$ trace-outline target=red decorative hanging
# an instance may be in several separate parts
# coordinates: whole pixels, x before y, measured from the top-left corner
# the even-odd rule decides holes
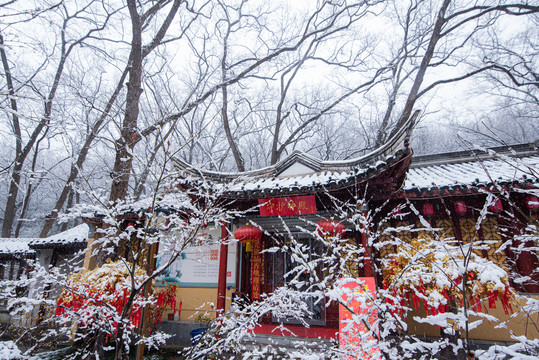
[[[459,214],[463,214],[467,212],[467,208],[465,202],[463,201],[456,201],[454,204],[454,208],[456,213]]]
[[[116,311],[118,315],[122,314],[127,298],[131,292],[125,288],[122,290],[123,296],[121,296],[112,284],[108,283],[103,292],[91,290],[87,285],[87,293],[82,295],[78,295],[65,288],[57,302],[57,306],[55,312],[55,316],[60,316],[64,315],[66,309],[70,309],[75,312],[83,312],[85,315],[90,313],[89,308],[95,307],[95,302],[106,304],[110,304]],[[174,313],[176,310],[176,286],[160,288],[155,290],[156,303],[151,305],[150,310],[150,323],[154,325],[162,322],[162,313],[168,305]],[[138,303],[134,303],[129,318],[129,327],[132,329],[139,327],[142,315],[142,306]],[[112,314],[108,314],[105,310],[103,313],[106,318],[112,319]],[[136,295],[137,300],[142,300],[142,292]],[[113,322],[113,327],[116,328],[117,324]],[[181,301],[180,303],[180,312],[181,310]]]
[[[536,196],[530,196],[526,198],[526,205],[528,209],[532,210],[539,209],[539,198]]]
[[[434,211],[433,204],[429,203],[424,203],[422,206],[422,212],[424,216],[430,216],[434,214]]]
[[[497,199],[494,204],[490,206],[490,210],[494,212],[501,212],[503,209],[503,205],[500,199]]]
[[[317,222],[316,227],[316,231],[322,236],[339,236],[339,237],[343,234],[345,230],[345,226],[341,223],[337,221],[321,219]]]
[[[258,227],[251,225],[245,225],[240,227],[235,231],[234,236],[237,241],[244,243],[251,243],[260,241],[262,237],[262,231]]]
[[[413,307],[416,311],[423,306],[427,315],[434,315],[448,311],[451,301],[459,302],[463,306],[464,299],[461,295],[461,285],[464,281],[463,275],[456,273],[450,277],[450,286],[439,284],[437,279],[429,275],[426,279],[419,275],[407,281],[401,281],[400,277],[410,263],[411,259],[405,249],[401,247],[397,249],[398,256],[392,259],[390,263],[385,266],[382,286],[390,292],[390,296],[386,297],[385,301],[393,307],[389,310],[400,317],[406,314],[407,309]],[[511,304],[515,293],[510,286],[508,278],[501,278],[497,281],[481,279],[478,270],[469,270],[464,274],[470,308],[480,312],[487,312],[487,308],[496,308],[496,301],[500,302],[506,315],[513,311]],[[428,240],[420,242],[414,238],[410,244],[414,251],[431,248],[435,240],[427,236]],[[429,259],[425,258],[413,261],[421,266],[425,266],[425,272],[429,274],[429,269],[434,269]],[[464,260],[463,255],[457,253],[455,259],[459,261]],[[488,307],[480,303],[488,299]],[[435,303],[430,301],[437,298]],[[441,302],[442,296],[446,300]],[[450,270],[447,274],[453,273]]]
[[[259,300],[261,292],[261,271],[262,273],[261,264],[261,242],[254,242],[252,245],[251,270],[251,300]]]

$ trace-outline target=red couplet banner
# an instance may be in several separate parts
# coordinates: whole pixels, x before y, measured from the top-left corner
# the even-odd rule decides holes
[[[358,278],[357,281],[348,283],[343,286],[342,304],[339,307],[339,348],[346,354],[341,357],[343,359],[380,359],[379,350],[376,344],[376,340],[373,334],[378,334],[377,321],[377,312],[373,302],[376,297],[374,277],[366,277],[364,278]]]
[[[252,244],[251,274],[251,300],[259,300],[260,296],[261,288],[260,290],[261,282],[261,242],[257,241]]]
[[[309,195],[307,196],[282,197],[280,198],[267,198],[258,200],[260,207],[260,216],[273,216],[296,215],[317,214],[315,195]]]

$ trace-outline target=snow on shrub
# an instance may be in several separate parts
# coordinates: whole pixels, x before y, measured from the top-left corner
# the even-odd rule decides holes
[[[22,353],[18,348],[16,344],[12,341],[0,341],[0,358],[6,360],[16,360],[23,359],[23,357]]]
[[[93,327],[92,323],[101,327],[110,335],[116,332],[118,318],[122,313],[127,300],[130,296],[132,287],[143,283],[147,276],[144,270],[137,266],[133,278],[133,285],[128,269],[122,261],[108,263],[91,271],[83,271],[71,275],[58,300],[55,316],[71,317],[74,313],[83,325]],[[175,312],[176,311],[175,286],[156,289],[151,298],[144,301],[142,291],[136,294],[129,316],[129,330],[135,330],[140,326],[142,315],[142,310],[145,304],[150,304],[150,319],[152,325],[161,322],[161,317],[164,309],[168,306]]]
[[[512,310],[512,304],[515,293],[509,284],[508,275],[506,271],[495,263],[476,254],[472,249],[470,244],[456,244],[455,240],[451,240],[440,237],[436,239],[428,235],[424,235],[407,243],[401,243],[384,269],[384,287],[389,290],[390,297],[385,300],[389,303],[395,305],[394,312],[401,316],[405,314],[408,302],[412,303],[416,311],[422,304],[427,314],[435,315],[447,312],[454,303],[463,306],[465,297],[472,310],[481,312],[486,310],[480,303],[488,299],[489,308],[496,308],[496,300],[500,301],[506,314]],[[395,299],[400,299],[400,304],[395,303]]]

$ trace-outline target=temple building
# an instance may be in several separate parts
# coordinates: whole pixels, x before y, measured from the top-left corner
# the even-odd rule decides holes
[[[21,279],[28,275],[33,267],[33,261],[38,261],[40,265],[46,268],[57,268],[64,274],[68,274],[76,267],[82,265],[84,257],[84,250],[87,246],[89,226],[85,224],[81,224],[65,231],[45,238],[0,238],[0,281],[12,281]],[[19,326],[30,327],[35,325],[51,314],[51,310],[42,306],[36,307],[32,311],[14,316],[10,316],[10,310],[7,305],[7,301],[3,300],[0,303],[0,324],[15,324]],[[53,299],[57,297],[62,289],[56,284],[40,284],[40,286],[30,289],[23,287],[17,287],[16,296],[26,296],[35,297],[38,292],[46,297]]]
[[[292,259],[284,252],[266,252],[262,251],[286,243],[292,238],[306,247],[309,258],[316,258],[324,251],[312,235],[319,226],[331,226],[331,219],[341,220],[345,236],[372,255],[374,262],[397,249],[369,247],[361,232],[340,218],[335,204],[366,198],[365,209],[386,209],[379,217],[395,211],[403,213],[384,225],[394,227],[419,225],[419,214],[443,234],[464,243],[474,240],[481,244],[481,256],[500,264],[510,271],[526,277],[527,281],[511,284],[522,294],[535,297],[539,291],[538,257],[535,251],[514,252],[515,248],[530,247],[535,245],[521,242],[519,236],[527,224],[537,223],[539,206],[537,199],[539,158],[538,143],[488,149],[484,151],[474,150],[414,157],[408,142],[411,122],[390,138],[383,146],[360,158],[341,161],[322,161],[297,150],[276,164],[262,169],[240,173],[222,173],[203,170],[176,159],[175,164],[185,184],[210,183],[217,187],[227,185],[223,197],[230,200],[231,209],[246,211],[243,215],[213,233],[205,234],[216,240],[215,245],[192,248],[167,275],[165,280],[178,286],[177,295],[182,301],[182,311],[180,317],[163,325],[165,329],[178,334],[196,325],[189,325],[202,310],[215,316],[229,308],[231,299],[237,295],[250,301],[259,299],[262,294],[269,294],[288,281],[287,274],[294,265]],[[301,321],[268,315],[260,319],[260,326],[255,329],[256,334],[274,334],[282,323],[299,336],[334,339],[339,327],[338,304],[312,300],[308,305],[311,314]],[[511,341],[502,331],[492,331],[486,323],[472,333],[472,338],[495,341]],[[382,286],[382,274],[374,272],[370,258],[358,264],[354,274],[359,277],[373,277]],[[440,330],[411,321],[409,330],[417,335],[438,336]],[[489,192],[497,196],[480,228],[475,227],[477,221]],[[511,323],[517,333],[529,331],[530,320],[518,318]],[[402,204],[417,209],[417,213],[401,210]],[[413,239],[413,232],[404,232],[400,237]],[[501,247],[507,240],[511,240],[513,246]],[[209,302],[216,303],[216,308],[202,305]],[[503,317],[503,309],[492,310]],[[240,242],[222,241],[234,237]],[[177,335],[176,341],[183,341],[184,337]]]
[[[308,283],[307,278],[314,273],[322,279],[330,271],[322,264],[292,279],[291,272],[297,265],[297,259],[284,249],[291,243],[301,245],[305,261],[320,259],[327,251],[319,237],[337,237],[364,255],[342,263],[353,278],[367,278],[379,287],[383,287],[387,270],[380,264],[399,253],[398,245],[390,241],[392,235],[402,243],[413,244],[426,227],[436,232],[437,236],[465,245],[474,243],[473,253],[502,267],[510,274],[509,283],[520,296],[520,304],[513,304],[517,308],[530,297],[539,299],[539,261],[536,242],[539,225],[539,142],[494,148],[415,156],[409,142],[417,112],[378,148],[358,158],[334,161],[323,161],[297,150],[276,164],[260,169],[238,173],[228,173],[204,170],[176,158],[174,162],[178,183],[167,192],[181,192],[201,185],[216,190],[225,205],[224,211],[238,214],[229,223],[208,224],[196,235],[199,240],[184,250],[157,280],[156,286],[175,285],[177,308],[163,314],[162,330],[174,336],[168,340],[168,345],[190,345],[190,331],[206,321],[229,313],[233,298],[247,303],[261,299],[293,281]],[[102,215],[85,219],[87,223],[69,231],[44,239],[0,239],[0,277],[6,280],[16,279],[26,272],[28,259],[39,259],[44,266],[64,266],[65,260],[87,246],[91,250],[95,227],[103,226]],[[283,325],[297,336],[331,342],[337,339],[341,322],[339,304],[326,298],[316,299],[306,295],[303,301],[307,310],[302,316],[286,317],[273,312],[264,313],[253,331],[258,336],[289,336],[281,330]],[[527,338],[539,338],[538,317],[511,316],[506,302],[489,297],[483,308],[499,319],[505,321],[515,336],[526,334]],[[438,337],[441,331],[435,326],[415,321],[414,317],[423,317],[432,309],[413,306],[406,327],[410,335]],[[507,330],[493,328],[492,324],[485,322],[470,333],[470,338],[481,341],[512,342]],[[120,243],[114,254],[130,261],[129,253],[147,253],[150,260],[159,244],[155,243],[149,250],[133,232],[135,248],[130,249]],[[148,211],[144,208],[123,214],[119,219],[120,229],[143,227]],[[356,215],[369,214],[369,222],[360,224],[342,210],[347,206],[354,209]],[[164,246],[160,246],[153,267],[179,254],[167,254]],[[96,259],[87,250],[83,265],[88,270],[96,267]],[[180,214],[188,222],[189,213],[180,208],[159,209]],[[34,323],[43,316],[37,308],[28,318]],[[4,304],[0,304],[0,319],[10,321]],[[60,289],[45,288],[38,291],[56,296]]]

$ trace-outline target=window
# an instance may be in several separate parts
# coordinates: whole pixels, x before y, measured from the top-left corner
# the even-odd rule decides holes
[[[18,260],[4,260],[0,270],[0,278],[3,280],[15,280],[19,278],[20,265],[20,261]]]
[[[4,281],[15,280],[20,279],[20,271],[22,271],[23,267],[20,260],[13,260],[3,260],[0,266],[0,280]],[[7,304],[7,300],[0,300],[0,310],[5,311]],[[0,291],[4,291],[3,286],[1,286]],[[17,288],[17,294],[19,294],[19,288]]]
[[[271,258],[267,262],[268,270],[269,277],[268,281],[273,285],[273,288],[282,286],[292,280],[293,275],[288,273],[298,265],[291,256],[284,252],[277,252],[272,254]],[[312,325],[325,325],[325,300],[314,297],[309,295],[305,295],[302,300],[307,304],[308,310],[303,320]],[[294,233],[293,236],[300,244],[304,245],[309,261],[314,259],[322,254],[322,245],[307,234],[301,233]],[[300,290],[309,288],[309,283],[310,273],[303,273],[299,275],[299,281],[304,281],[305,283]],[[273,321],[289,323],[300,323],[300,320],[288,318],[285,319],[273,317]],[[321,266],[315,270],[321,276],[322,270]]]

